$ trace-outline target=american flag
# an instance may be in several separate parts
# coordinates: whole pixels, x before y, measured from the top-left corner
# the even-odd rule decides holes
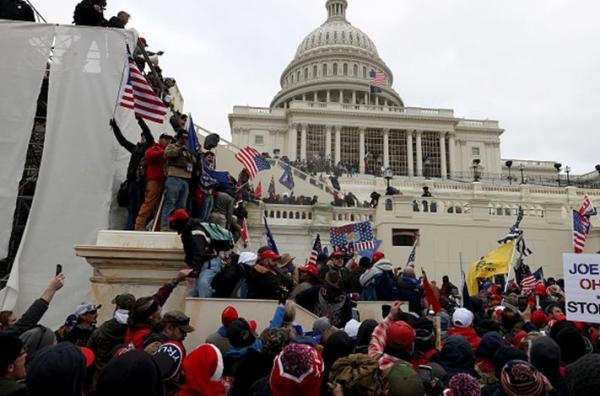
[[[521,282],[521,287],[523,294],[526,294],[535,288],[538,283],[543,283],[543,270],[544,269],[540,268],[532,274],[531,274],[523,278]]]
[[[370,222],[361,222],[338,227],[330,228],[330,238],[333,246],[335,247],[344,249],[350,246],[355,252],[360,252],[375,248],[376,243],[371,224]]]
[[[316,265],[317,260],[318,256],[322,253],[322,247],[319,234],[318,233],[314,242],[310,257],[308,264],[311,264]]]
[[[410,267],[415,268],[416,260],[416,249],[417,241],[415,241],[414,245],[408,258],[407,261],[406,267]]]
[[[589,218],[583,215],[577,210],[573,210],[573,237],[574,253],[584,253],[585,243],[591,227]]]
[[[247,146],[238,152],[235,157],[244,167],[248,172],[250,178],[252,179],[257,176],[258,173],[264,170],[267,170],[271,168],[269,163],[254,147]]]
[[[128,62],[127,78],[121,90],[120,101],[120,106],[126,108],[133,110],[136,116],[159,124],[163,124],[165,115],[167,114],[167,108],[148,83],[146,79],[139,69],[131,57]]]
[[[370,84],[373,86],[381,87],[385,85],[386,79],[386,74],[382,72],[378,72],[374,70],[371,70],[370,75]]]
[[[596,209],[587,195],[585,195],[584,198],[581,208],[579,209],[579,213],[583,216],[589,218],[589,217],[597,215],[597,211]]]

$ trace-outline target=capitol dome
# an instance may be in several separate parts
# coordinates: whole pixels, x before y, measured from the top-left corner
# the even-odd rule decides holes
[[[326,7],[328,14],[327,20],[319,27],[306,36],[299,45],[294,58],[282,74],[280,83],[282,90],[274,97],[271,107],[288,107],[291,101],[298,100],[321,102],[335,102],[353,104],[374,104],[404,107],[401,97],[392,89],[393,75],[390,69],[380,57],[377,48],[369,36],[346,20],[347,0],[327,0]],[[374,93],[371,87],[371,75],[376,72],[385,75],[385,82]]]

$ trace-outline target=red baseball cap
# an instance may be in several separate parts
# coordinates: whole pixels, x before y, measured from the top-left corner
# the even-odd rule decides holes
[[[539,283],[535,286],[534,292],[538,295],[542,295],[542,296],[546,294],[546,288],[544,284],[540,283]]]
[[[387,333],[387,346],[392,347],[390,348],[406,351],[411,351],[416,337],[416,330],[407,323],[403,321],[396,321],[388,328]]]
[[[260,257],[261,260],[268,259],[279,260],[281,257],[273,251],[271,250],[267,250],[263,252]]]
[[[531,314],[531,322],[539,328],[540,328],[546,325],[547,321],[547,317],[546,316],[542,310],[537,310]]]
[[[230,306],[229,306],[224,309],[222,313],[221,320],[222,324],[226,327],[228,327],[230,323],[236,320],[239,316],[237,311],[234,307]]]
[[[372,262],[375,263],[376,263],[385,257],[384,253],[380,251],[377,251],[373,254],[372,258]]]
[[[86,367],[88,368],[93,364],[95,360],[95,356],[94,352],[90,349],[86,347],[80,347],[80,349],[85,358],[86,362]]]
[[[190,217],[188,213],[183,209],[177,209],[172,212],[168,218],[169,223],[172,223],[179,220],[188,220]]]
[[[320,274],[318,269],[315,265],[311,264],[309,264],[307,265],[299,268],[300,273],[301,272],[304,272],[309,274],[313,276],[314,277],[319,277]]]
[[[333,258],[342,257],[342,259],[345,255],[345,253],[341,250],[335,250],[331,255],[332,260]]]

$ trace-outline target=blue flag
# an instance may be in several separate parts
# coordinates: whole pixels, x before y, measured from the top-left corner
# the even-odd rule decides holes
[[[193,152],[198,153],[200,152],[202,147],[200,143],[199,142],[194,123],[191,114],[189,114],[188,121],[188,128],[187,126],[188,137],[187,146],[189,150]]]
[[[293,179],[292,169],[289,163],[283,163],[282,168],[283,166],[283,173],[279,180],[280,183],[288,189],[291,190],[295,187],[294,178]]]
[[[266,217],[262,217],[264,218],[265,233],[267,245],[269,248],[277,254],[279,254],[277,247],[269,227],[267,221]]]

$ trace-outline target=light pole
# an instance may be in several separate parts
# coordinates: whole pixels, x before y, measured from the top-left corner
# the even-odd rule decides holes
[[[570,175],[571,169],[568,165],[567,167],[566,165],[565,170],[567,177],[567,186],[570,186]]]
[[[525,184],[524,174],[524,170],[525,166],[521,163],[519,166],[519,168],[521,176],[521,184]]]
[[[384,170],[384,178],[386,179],[387,183],[387,188],[389,191],[390,185],[390,183],[393,178],[393,170],[389,167]]]
[[[508,169],[508,176],[509,184],[512,185],[512,177],[511,170],[513,163],[513,161],[511,160],[509,160],[505,162],[505,164]]]
[[[562,168],[562,164],[558,163],[555,163],[554,166],[557,172],[557,179],[558,187],[562,186],[561,185],[560,174]]]

